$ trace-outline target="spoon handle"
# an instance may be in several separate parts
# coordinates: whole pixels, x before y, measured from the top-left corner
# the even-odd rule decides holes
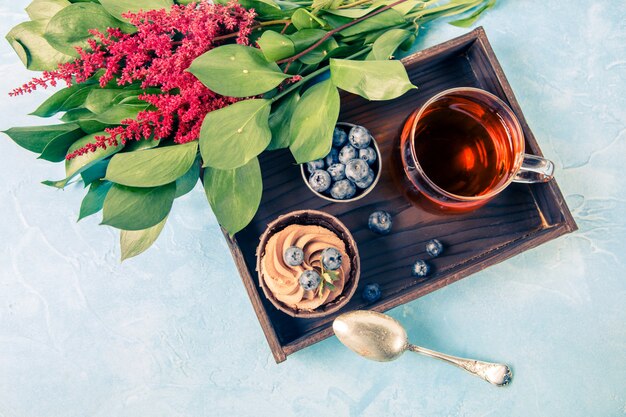
[[[407,347],[408,350],[445,361],[463,369],[479,377],[492,384],[499,386],[504,386],[510,382],[512,378],[512,371],[507,365],[487,362],[470,359],[461,358],[445,354],[421,347],[410,344]]]

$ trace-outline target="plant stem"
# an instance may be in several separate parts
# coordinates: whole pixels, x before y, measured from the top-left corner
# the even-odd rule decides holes
[[[285,33],[288,28],[292,23],[290,20],[288,23],[287,22],[283,28],[280,33],[281,35]]]
[[[292,92],[298,88],[300,88],[303,84],[317,76],[329,70],[329,65],[326,65],[321,68],[304,77],[299,81],[271,99],[273,103],[277,101]],[[347,60],[356,58],[369,52],[373,48],[370,46],[368,46],[363,49],[345,58]]]
[[[278,25],[282,24],[286,24],[291,23],[291,20],[289,19],[281,19],[279,20],[274,20],[262,22],[259,23],[259,26],[263,27],[264,26]]]
[[[336,33],[341,31],[358,23],[362,21],[372,17],[396,6],[407,1],[408,0],[399,0],[393,3],[376,10],[369,14],[361,17],[329,31],[318,41],[309,47],[297,54],[289,58],[284,59],[276,62],[278,64],[294,61],[305,55],[313,50],[322,44]]]

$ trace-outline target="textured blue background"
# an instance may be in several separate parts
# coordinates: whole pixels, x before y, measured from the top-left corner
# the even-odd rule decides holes
[[[390,312],[405,324],[414,343],[456,354],[508,362],[515,367],[515,381],[509,388],[497,389],[453,367],[409,353],[394,363],[370,363],[354,355],[333,338],[291,356],[284,364],[275,364],[215,220],[199,187],[177,202],[157,246],[140,257],[120,264],[117,236],[112,229],[98,226],[97,216],[75,223],[83,192],[78,185],[59,192],[39,184],[40,180],[62,178],[62,168],[38,160],[2,136],[0,147],[0,417],[168,416],[461,416],[622,416],[626,414],[626,185],[626,5],[623,1],[504,0],[481,21],[546,156],[556,161],[557,178],[578,223],[580,230]],[[30,77],[5,42],[0,42],[0,128],[45,122],[26,116],[47,93],[9,100],[5,93]],[[0,34],[25,18],[26,0],[1,2]],[[424,33],[416,50],[466,32],[438,23]]]

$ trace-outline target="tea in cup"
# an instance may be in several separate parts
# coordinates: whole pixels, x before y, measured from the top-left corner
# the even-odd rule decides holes
[[[464,212],[479,208],[505,189],[512,182],[534,183],[550,181],[555,165],[550,161],[537,156],[525,154],[523,133],[519,121],[511,109],[499,98],[484,90],[468,87],[462,87],[446,90],[434,96],[412,114],[405,124],[400,140],[400,154],[403,176],[401,182],[405,192],[424,208],[447,212]]]

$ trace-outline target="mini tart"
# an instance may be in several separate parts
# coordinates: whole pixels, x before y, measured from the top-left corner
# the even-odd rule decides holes
[[[259,277],[259,283],[267,298],[279,309],[294,317],[320,317],[336,311],[348,302],[356,289],[359,273],[359,260],[355,242],[346,227],[334,217],[322,212],[309,210],[295,212],[280,217],[270,224],[261,238],[261,242],[257,251],[257,269]],[[321,293],[317,290],[304,290],[299,283],[300,274],[306,270],[315,270],[321,274],[321,252],[327,247],[334,247],[342,253],[342,265],[337,271],[337,280],[333,282],[334,290],[324,287]],[[289,246],[297,246],[304,251],[304,262],[298,266],[291,266],[285,263],[282,255]]]
[[[326,303],[330,302],[337,298],[342,292],[351,269],[350,261],[346,252],[345,243],[333,232],[321,226],[291,224],[284,229],[274,234],[268,241],[265,248],[265,253],[261,260],[260,278],[278,301],[295,310],[307,310],[311,311]],[[332,290],[324,287],[321,294],[316,290],[304,290],[299,283],[299,277],[305,270],[315,270],[321,274],[321,252],[328,247],[338,248],[342,256],[342,266],[337,270],[338,278],[333,284],[336,289]],[[293,266],[286,264],[283,258],[283,254],[291,245],[301,248],[304,253],[304,261],[301,265]]]

